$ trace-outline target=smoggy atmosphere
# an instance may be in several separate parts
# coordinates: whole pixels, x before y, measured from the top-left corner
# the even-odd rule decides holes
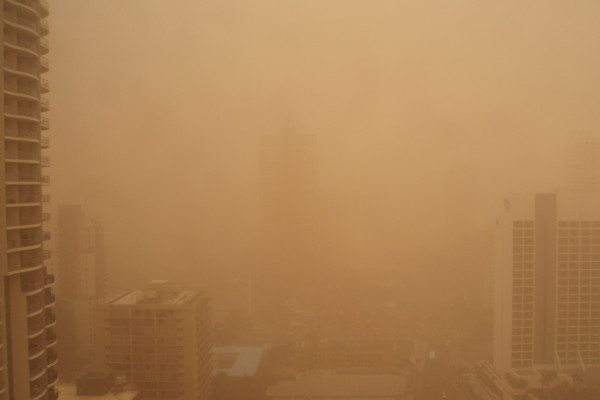
[[[376,400],[591,400],[600,398],[600,2],[589,0],[450,1],[416,0],[3,0],[4,181],[6,248],[0,243],[4,281],[0,285],[0,343],[6,343],[6,358],[0,349],[0,399],[75,399],[84,394],[124,399],[219,400],[347,399]]]
[[[483,2],[361,1],[104,1],[61,0],[52,2],[52,69],[50,73],[52,112],[52,191],[57,203],[83,203],[106,224],[110,267],[137,279],[148,276],[189,277],[256,262],[259,192],[258,157],[260,136],[290,131],[317,136],[319,201],[338,226],[343,267],[368,268],[385,265],[399,271],[414,269],[425,257],[440,253],[430,269],[445,273],[453,268],[442,260],[453,229],[490,230],[504,194],[553,190],[563,185],[564,142],[571,131],[599,129],[600,5],[592,0],[572,3],[536,1]]]

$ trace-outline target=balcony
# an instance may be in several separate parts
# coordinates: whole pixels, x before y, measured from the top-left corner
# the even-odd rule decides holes
[[[51,232],[47,231],[44,231],[42,234],[42,239],[43,241],[47,241],[51,239]]]
[[[8,250],[12,250],[30,247],[40,246],[42,244],[36,239],[16,239],[10,240],[11,239],[7,240],[7,248]]]
[[[45,17],[49,15],[49,4],[47,0],[40,0],[39,3],[39,13],[41,17]]]
[[[40,62],[40,71],[41,73],[48,72],[50,67],[50,63],[48,58],[44,56],[40,56],[39,60]]]
[[[47,374],[48,372],[48,385],[51,385],[56,383],[58,379],[58,375],[56,370],[53,368],[49,368]]]
[[[7,222],[7,229],[16,228],[27,226],[31,226],[40,224],[41,223],[41,219],[37,216],[23,216],[13,219],[15,220],[11,219]]]
[[[38,7],[35,1],[33,0],[11,0],[11,2],[20,4],[26,6],[32,13],[32,15],[35,15],[38,11]]]
[[[47,346],[52,344],[57,341],[55,340],[57,339],[56,334],[53,330],[47,330],[46,333],[46,342]]]
[[[46,354],[47,354],[47,364],[50,365],[56,362],[58,357],[57,354],[57,352],[53,349],[49,349]]]
[[[40,53],[43,54],[47,54],[49,51],[49,40],[46,38],[40,38]]]
[[[30,336],[34,335],[38,333],[44,329],[45,325],[43,320],[39,320],[41,321],[37,321],[34,323],[28,324],[28,335]]]
[[[34,152],[20,151],[21,152],[13,151],[6,151],[5,154],[5,159],[9,160],[22,161],[37,161],[39,158],[39,154],[38,152]]]
[[[36,268],[41,267],[42,261],[38,259],[30,259],[32,260],[28,260],[18,263],[9,263],[8,266],[9,274],[13,274],[19,272]]]
[[[44,342],[31,343],[31,341],[28,348],[29,350],[29,358],[31,359],[36,357],[45,350],[46,347]]]
[[[45,302],[46,306],[49,306],[54,304],[55,302],[55,295],[51,293],[47,293],[45,296]]]
[[[25,18],[19,15],[15,16],[5,13],[4,15],[4,19],[8,26],[15,27],[22,30],[22,32],[27,32],[31,35],[37,37],[38,35],[38,26],[35,21],[35,19]]]
[[[44,278],[44,282],[45,286],[50,286],[54,284],[55,280],[55,278],[54,274],[46,274]]]
[[[24,279],[23,281],[22,279],[21,290],[24,292],[33,292],[38,290],[42,288],[43,286],[41,282],[41,281],[34,279]],[[26,275],[22,275],[23,278]]]
[[[14,96],[15,97],[23,97],[28,96],[32,100],[36,99],[39,95],[38,91],[33,85],[29,85],[19,84],[14,83],[12,84],[6,84],[4,88],[5,94]]]
[[[50,182],[50,176],[46,175],[42,175],[40,181],[42,185],[48,185]]]
[[[37,81],[39,77],[39,70],[37,66],[32,62],[24,62],[8,61],[4,63],[4,68],[7,69],[7,72],[19,75],[24,74],[28,74],[28,75],[32,81],[35,80]]]
[[[49,99],[44,97],[40,97],[40,107],[42,111],[48,111],[49,109]]]
[[[40,21],[39,28],[39,32],[40,36],[44,36],[48,35],[49,31],[49,23],[47,19],[41,19]]]
[[[40,302],[32,300],[32,301],[28,301],[27,306],[27,313],[30,314],[34,314],[44,308],[44,304],[40,301]],[[39,326],[36,331],[39,331],[42,327],[43,329],[43,323],[40,328]],[[31,298],[30,296],[29,300],[31,300]],[[30,334],[33,332],[29,332]]]
[[[21,196],[12,197],[7,197],[7,198],[6,202],[7,206],[21,204],[31,204],[40,203],[40,197],[35,195],[23,195]]]
[[[29,366],[30,376],[32,380],[37,378],[45,371],[46,367],[46,363],[44,362],[43,362],[36,361],[28,363],[30,364]]]
[[[37,56],[39,51],[39,47],[38,43],[31,40],[20,38],[11,38],[5,37],[4,40],[5,45],[6,45],[14,51],[23,53],[28,54],[35,57]]]
[[[15,104],[9,106],[9,105],[5,104],[4,110],[5,114],[9,117],[18,118],[26,118],[30,120],[37,120],[39,113],[34,109],[30,107],[19,107]]]
[[[5,179],[7,184],[10,184],[11,182],[20,183],[24,183],[26,182],[39,184],[40,180],[40,179],[39,175],[31,173],[7,173]]]
[[[50,128],[49,123],[49,119],[47,117],[43,117],[41,118],[40,119],[40,126],[41,128],[46,130]]]
[[[41,78],[40,81],[40,89],[42,93],[48,93],[50,88],[49,87],[49,80],[44,78]]]
[[[49,141],[50,143],[49,137],[45,136],[41,136],[41,140],[40,141],[42,150],[43,149],[48,149],[50,145]]]
[[[25,129],[7,129],[5,132],[5,139],[11,140],[12,139],[28,139],[39,140],[39,132],[33,130]]]
[[[43,167],[48,167],[50,166],[49,157],[47,156],[41,156],[40,161],[40,165]]]
[[[48,310],[47,310],[45,314],[45,322],[46,326],[51,325],[56,321],[56,317],[54,313]]]
[[[54,386],[52,386],[48,388],[48,400],[58,400],[59,398],[59,394],[57,390]]]
[[[40,379],[40,382],[34,382],[30,383],[30,395],[35,398],[44,394],[47,385]]]

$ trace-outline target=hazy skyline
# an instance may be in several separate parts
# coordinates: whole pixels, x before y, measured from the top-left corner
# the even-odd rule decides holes
[[[324,201],[341,204],[343,247],[354,266],[394,264],[420,257],[422,250],[439,242],[448,233],[449,205],[461,201],[461,187],[471,187],[464,209],[470,210],[467,229],[489,229],[504,193],[547,191],[564,185],[564,144],[571,131],[599,132],[600,71],[600,4],[594,1],[512,1],[496,4],[473,1],[436,2],[360,1],[132,1],[54,0],[51,11],[51,111],[52,203],[82,203],[90,215],[100,217],[106,224],[110,267],[155,276],[176,276],[191,269],[238,266],[253,260],[258,204],[258,149],[260,135],[280,132],[292,123],[297,132],[318,135],[320,191]],[[460,176],[457,192],[452,190],[453,170]]]

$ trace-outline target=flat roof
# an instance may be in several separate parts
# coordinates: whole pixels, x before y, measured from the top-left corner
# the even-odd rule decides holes
[[[274,399],[292,398],[300,399],[321,398],[338,399],[342,398],[365,399],[399,399],[403,397],[406,387],[406,376],[397,374],[365,375],[347,375],[314,376],[300,377],[293,381],[283,381],[267,388],[267,398]]]
[[[111,392],[105,395],[100,396],[84,395],[77,395],[77,389],[75,384],[58,383],[55,386],[59,393],[59,399],[64,400],[134,400],[139,393],[137,390],[126,390],[115,394]]]
[[[184,290],[171,294],[168,296],[163,296],[158,292],[150,290],[136,290],[123,293],[107,301],[106,304],[113,305],[160,304],[165,305],[179,305],[188,303],[195,299],[200,292],[191,290]]]
[[[251,376],[255,374],[257,370],[265,350],[263,347],[235,346],[216,346],[211,349],[213,357],[214,364],[218,365],[221,358],[225,360],[230,358],[231,362],[226,362],[227,366],[214,367],[211,374],[214,376],[220,373],[224,373],[228,376],[236,377],[243,376]]]

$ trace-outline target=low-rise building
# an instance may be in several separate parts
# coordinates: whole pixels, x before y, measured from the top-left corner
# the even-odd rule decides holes
[[[81,375],[77,380],[75,384],[57,383],[56,387],[60,400],[140,400],[140,393],[130,384],[121,383],[119,379],[115,379],[114,374],[106,373],[88,372]]]
[[[397,374],[316,374],[308,376],[300,376],[292,381],[282,381],[268,388],[266,396],[268,400],[282,400],[286,399],[305,400],[317,398],[325,398],[329,400],[353,398],[363,400],[373,399],[382,400],[400,400],[406,398],[406,384],[407,380],[405,375]]]
[[[98,357],[96,361],[98,369],[111,370],[114,374],[123,376],[125,380],[133,382],[140,390],[142,399],[198,399],[203,400],[209,398],[209,390],[211,367],[209,330],[210,326],[209,298],[204,292],[193,290],[182,290],[164,281],[152,281],[145,290],[137,290],[124,293],[96,307],[95,316],[95,334]]]

